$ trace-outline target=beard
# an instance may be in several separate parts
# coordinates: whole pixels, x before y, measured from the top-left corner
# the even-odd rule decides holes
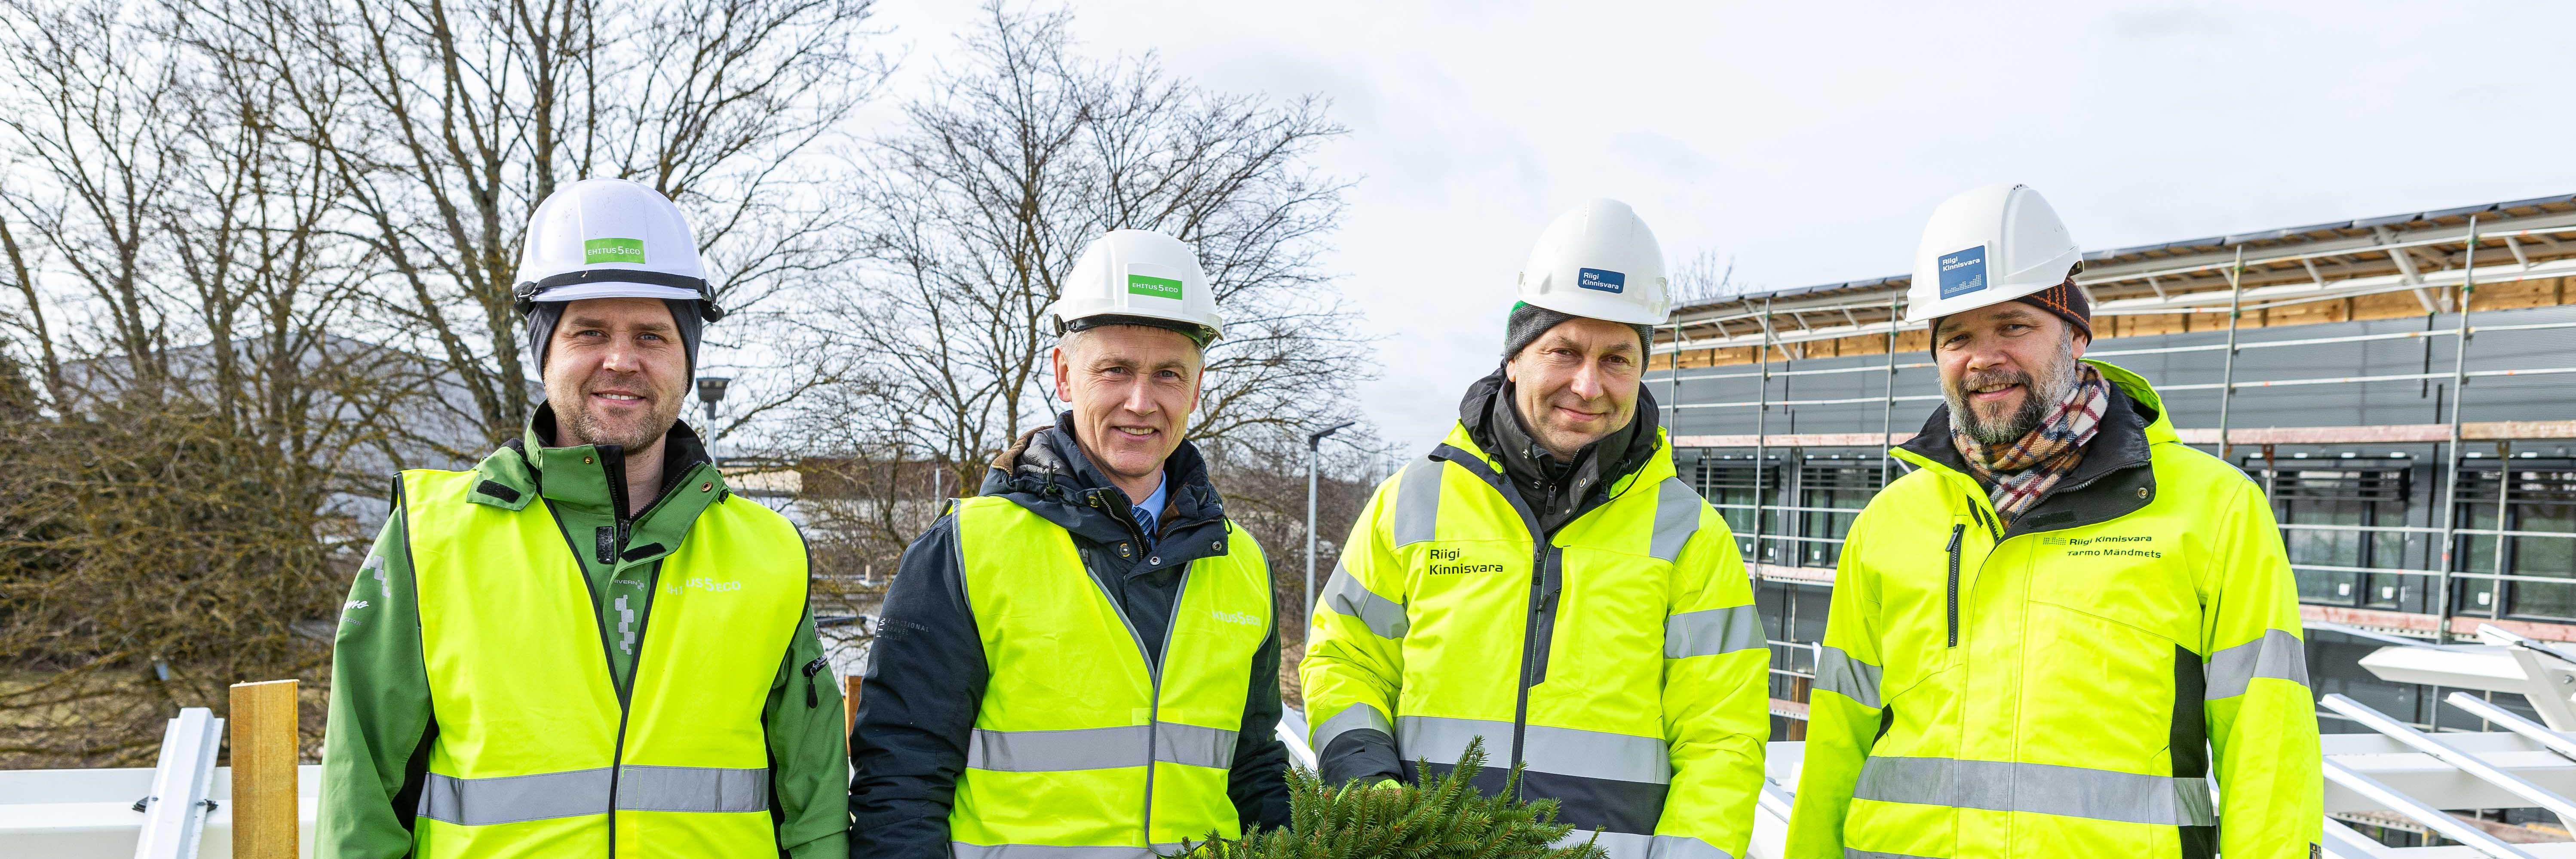
[[[2039,427],[2053,407],[2065,398],[2080,379],[2070,336],[2061,341],[2056,362],[2040,369],[2045,381],[2036,383],[2030,374],[2010,369],[1968,374],[1956,384],[1945,384],[1944,393],[1955,425],[1980,444],[1998,446],[2014,443]],[[1966,397],[1969,390],[1996,384],[2020,384],[2025,392],[2024,402],[2010,412],[1989,421]]]
[[[647,394],[649,408],[646,414],[634,419],[611,418],[592,410],[587,387],[567,401],[573,406],[567,410],[565,399],[554,402],[560,427],[578,444],[599,446],[616,445],[631,453],[646,448],[663,437],[675,422],[683,404],[681,397],[663,395],[657,392]],[[646,386],[637,384],[624,386],[631,390]]]

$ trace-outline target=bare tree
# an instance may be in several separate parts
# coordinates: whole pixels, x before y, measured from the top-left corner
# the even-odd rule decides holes
[[[45,390],[1,384],[0,463],[13,477],[0,496],[0,660],[38,673],[0,681],[0,757],[31,763],[127,763],[146,758],[170,706],[222,706],[227,683],[310,674],[327,662],[327,619],[362,527],[354,513],[379,486],[382,415],[413,392],[384,380],[401,355],[332,335],[353,320],[373,255],[328,228],[348,190],[324,164],[275,130],[280,88],[223,33],[200,30],[189,17],[129,10],[112,3],[53,6],[10,3],[0,69],[10,84],[0,145],[25,168],[10,175],[0,220],[19,299],[10,352],[40,356]],[[63,330],[44,323],[49,313],[90,323]]]
[[[817,320],[804,330],[818,348],[851,359],[840,383],[805,402],[789,425],[806,452],[808,486],[831,485],[842,497],[802,499],[818,540],[847,542],[829,553],[861,569],[889,570],[905,544],[936,516],[939,495],[972,495],[990,456],[1052,415],[1049,352],[1055,339],[1042,320],[1085,243],[1114,228],[1156,230],[1191,244],[1210,279],[1227,331],[1208,351],[1205,396],[1188,432],[1215,458],[1231,445],[1246,445],[1239,459],[1302,445],[1302,433],[1350,410],[1350,384],[1365,376],[1367,349],[1317,261],[1349,185],[1312,167],[1314,148],[1343,132],[1313,97],[1282,101],[1208,91],[1167,74],[1149,57],[1102,61],[1084,57],[1067,40],[1067,12],[1023,12],[994,1],[919,97],[903,106],[903,123],[865,149],[868,267],[856,289],[818,305]],[[1252,485],[1280,479],[1240,467],[1227,473]],[[1268,546],[1303,537],[1297,530],[1257,532]],[[1294,459],[1294,486],[1302,493],[1302,459]]]
[[[531,411],[531,390],[512,293],[521,231],[534,206],[564,181],[597,176],[628,178],[652,186],[688,210],[725,306],[754,313],[765,299],[832,272],[852,253],[819,189],[841,180],[812,156],[884,77],[884,62],[862,46],[874,0],[670,0],[605,5],[587,0],[395,0],[391,2],[256,0],[219,16],[258,33],[289,96],[297,139],[321,153],[350,192],[350,231],[384,261],[374,309],[388,336],[412,342],[467,394],[448,405],[498,439],[513,435]],[[811,384],[810,378],[756,391],[781,400]],[[445,451],[458,459],[478,455],[478,449]]]
[[[892,440],[906,455],[938,463],[962,485],[979,477],[984,459],[1049,414],[1046,357],[1054,339],[1041,323],[1082,245],[1112,228],[1153,229],[1194,245],[1227,320],[1227,335],[1208,352],[1208,391],[1190,432],[1201,440],[1309,426],[1347,401],[1348,385],[1363,374],[1364,345],[1350,334],[1350,318],[1314,261],[1341,210],[1346,183],[1320,175],[1307,161],[1314,148],[1340,132],[1314,98],[1286,102],[1208,92],[1164,74],[1150,57],[1105,63],[1076,56],[1066,41],[1067,13],[1023,14],[994,2],[963,46],[964,65],[937,73],[924,98],[904,106],[905,125],[873,146],[864,198],[871,215],[867,246],[875,263],[859,290],[828,310],[818,333],[868,362],[867,384],[887,407],[836,409],[828,419],[861,422],[859,435]]]
[[[1677,308],[1728,300],[1744,290],[1744,286],[1732,280],[1736,260],[1731,256],[1721,257],[1715,250],[1703,250],[1677,265],[1673,275],[1672,306]]]

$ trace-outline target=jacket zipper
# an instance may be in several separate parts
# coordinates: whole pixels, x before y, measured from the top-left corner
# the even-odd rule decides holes
[[[1146,659],[1150,685],[1148,732],[1146,751],[1142,836],[1148,845],[1152,844],[1151,830],[1155,753],[1158,737],[1161,659]],[[1148,657],[1143,641],[1125,611],[1117,593],[1112,589],[1106,576],[1098,574],[1085,552],[1077,551],[1077,557],[1085,564],[1085,569],[1137,644],[1140,660]],[[1171,621],[1166,627],[1162,655],[1169,657],[1172,632],[1179,622],[1181,601],[1187,596],[1189,567],[1183,567],[1181,581],[1174,597]],[[1141,530],[1131,517],[1119,517],[1105,502],[1103,493],[1090,493],[1089,505],[1109,513],[1115,518],[1124,518],[1130,533],[1139,535],[1138,545],[1142,545]],[[1132,564],[1133,558],[1123,560]]]
[[[1553,610],[1553,600],[1548,599],[1551,575],[1561,554],[1557,548],[1533,532],[1538,545],[1534,555],[1529,604],[1526,616],[1522,665],[1516,695],[1516,705],[1509,764],[1516,768],[1523,762],[1530,688],[1544,679],[1546,656],[1553,627],[1550,616]]]
[[[1151,692],[1148,727],[1143,837],[1150,850],[1154,843],[1152,837],[1152,806],[1159,734],[1160,674],[1162,659],[1156,659],[1150,664]],[[1181,581],[1175,591],[1172,611],[1166,626],[1164,642],[1160,652],[1164,658],[1169,658],[1172,633],[1181,621],[1180,608],[1188,587],[1188,570],[1184,568]]]
[[[1524,629],[1524,649],[1517,687],[1510,764],[1514,769],[1524,762],[1528,699],[1531,687],[1544,680],[1545,662],[1553,630],[1552,617],[1554,602],[1549,595],[1560,582],[1562,550],[1550,543],[1536,516],[1508,479],[1476,454],[1444,444],[1432,453],[1432,460],[1456,463],[1485,482],[1515,508],[1534,543],[1530,601]]]
[[[608,669],[620,708],[618,730],[612,749],[611,782],[606,813],[608,829],[606,856],[616,856],[616,816],[624,740],[630,708],[632,680],[639,672],[643,637],[649,630],[649,616],[655,601],[648,600],[638,621],[636,663],[631,664],[625,679],[618,678],[614,669],[613,649],[607,628],[596,616],[600,603],[600,594],[580,564],[580,551],[560,516],[553,511],[551,502],[540,499],[539,503],[545,504],[548,517],[553,520],[575,558],[574,573],[591,597],[594,623],[600,632],[604,668]],[[657,589],[660,564],[656,560],[647,578],[647,593]],[[617,576],[612,566],[611,580]]]
[[[1959,642],[1959,596],[1962,555],[1962,547],[1966,523],[1954,524],[1947,548],[1948,561],[1947,596],[1947,647],[1955,648]]]
[[[631,709],[631,697],[634,680],[640,675],[641,659],[645,653],[644,638],[649,632],[649,617],[658,600],[647,598],[637,621],[635,654],[623,679],[614,678],[620,709],[618,730],[612,749],[611,784],[609,793],[607,857],[618,856],[616,847],[618,798],[621,787],[624,745]],[[639,520],[674,494],[666,491],[632,517],[626,516],[629,500],[624,479],[622,448],[614,457],[602,451],[602,467],[612,498],[616,548],[610,578],[616,579],[615,563],[622,560],[632,521]],[[645,581],[648,596],[657,590],[661,563],[654,561]],[[588,585],[587,573],[576,570]],[[597,608],[597,596],[594,592],[594,612]],[[809,696],[813,695],[809,677]],[[607,634],[603,627],[603,644]]]

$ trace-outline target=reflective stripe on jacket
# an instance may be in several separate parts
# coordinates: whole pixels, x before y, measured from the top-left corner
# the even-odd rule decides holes
[[[579,561],[550,511],[523,495],[513,504],[470,493],[482,478],[475,472],[406,471],[401,479],[409,552],[419,596],[421,637],[437,728],[416,818],[416,856],[439,858],[672,855],[774,858],[779,852],[770,816],[768,755],[761,715],[773,678],[799,624],[806,596],[807,562],[800,536],[783,517],[751,501],[732,497],[710,504],[651,577],[656,594],[642,623],[635,673],[622,688],[608,667],[606,644]]]
[[[1788,855],[1796,858],[2089,856],[2290,859],[2309,856],[2322,822],[2318,729],[2302,655],[2297,595],[2276,523],[2260,487],[2221,460],[2180,444],[2154,390],[2141,377],[2107,364],[2092,361],[2118,389],[2085,463],[2053,494],[2006,529],[1974,479],[1949,465],[1946,410],[1898,455],[1919,467],[1871,500],[1846,537],[1816,669],[1805,760],[1790,828]]]
[[[1271,584],[1262,550],[1251,537],[1227,523],[1218,556],[1192,561],[1183,579],[1156,669],[1120,607],[1087,570],[1067,531],[1004,497],[963,498],[955,506],[962,581],[990,671],[948,821],[956,859],[1109,859],[1175,852],[1184,838],[1240,837],[1241,821],[1227,787],[1247,698],[1246,674],[1271,632]]]
[[[1749,841],[1766,737],[1768,649],[1743,565],[1724,521],[1675,473],[1668,439],[1647,466],[1613,484],[1611,498],[1539,542],[1525,503],[1461,425],[1429,459],[1414,463],[1379,487],[1354,529],[1317,609],[1300,673],[1319,755],[1344,742],[1393,742],[1408,778],[1422,761],[1442,773],[1480,736],[1488,753],[1485,788],[1497,790],[1513,761],[1527,762],[1523,796],[1556,799],[1579,843],[1597,826],[1613,859],[1741,857]]]

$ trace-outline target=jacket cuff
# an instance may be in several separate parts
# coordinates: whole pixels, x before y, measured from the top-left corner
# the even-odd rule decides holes
[[[1373,728],[1348,730],[1333,738],[1318,757],[1319,775],[1325,786],[1338,786],[1356,778],[1365,784],[1374,784],[1383,779],[1402,781],[1401,759],[1392,736]]]
[[[848,859],[849,852],[846,833],[837,833],[828,834],[788,848],[782,852],[789,859]]]

